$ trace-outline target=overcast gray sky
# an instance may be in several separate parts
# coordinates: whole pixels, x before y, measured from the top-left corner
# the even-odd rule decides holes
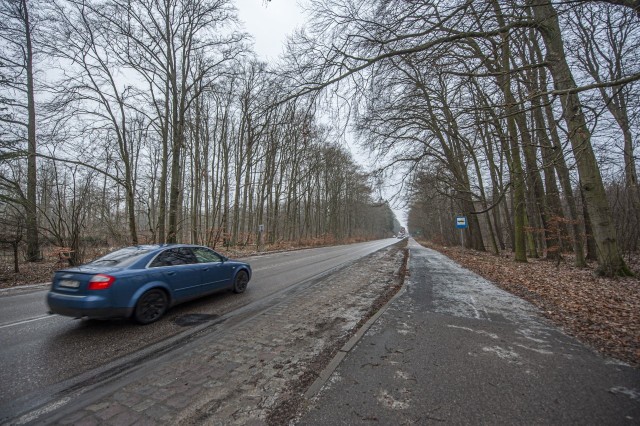
[[[282,51],[286,36],[290,34],[297,28],[303,26],[304,18],[296,0],[274,0],[270,2],[263,0],[236,0],[236,5],[238,9],[239,18],[244,22],[247,32],[253,35],[255,44],[255,52],[265,61],[276,59]]]

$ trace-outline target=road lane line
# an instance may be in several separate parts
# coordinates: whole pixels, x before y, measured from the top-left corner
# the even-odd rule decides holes
[[[48,318],[52,316],[51,314],[47,314],[36,317],[25,320],[18,321],[11,323],[0,325],[0,329],[23,324],[40,320]]]
[[[17,420],[15,424],[20,425],[29,423],[37,419],[43,415],[55,410],[67,404],[71,399],[70,397],[66,397],[59,400],[49,404],[45,406],[30,413],[25,414]]]

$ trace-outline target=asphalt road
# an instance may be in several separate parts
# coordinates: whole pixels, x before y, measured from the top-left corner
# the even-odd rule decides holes
[[[0,362],[3,367],[0,371],[0,410],[7,411],[18,405],[27,406],[47,394],[47,388],[61,390],[91,376],[96,369],[129,358],[147,348],[160,351],[165,341],[167,346],[180,341],[181,336],[187,336],[197,328],[201,331],[208,322],[214,324],[217,319],[271,297],[275,297],[282,291],[322,275],[398,241],[393,239],[348,245],[269,254],[243,259],[252,265],[253,276],[246,292],[240,295],[224,292],[172,308],[161,321],[147,326],[140,326],[128,321],[87,321],[46,314],[47,309],[45,301],[46,289],[33,288],[25,292],[0,292]]]

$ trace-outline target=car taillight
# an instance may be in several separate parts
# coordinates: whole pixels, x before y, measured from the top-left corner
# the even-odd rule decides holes
[[[99,274],[92,277],[89,283],[88,290],[99,290],[108,289],[112,285],[116,278],[111,276],[102,274]]]

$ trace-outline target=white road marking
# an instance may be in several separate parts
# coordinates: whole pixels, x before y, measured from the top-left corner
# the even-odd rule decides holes
[[[51,412],[68,403],[71,399],[70,397],[66,397],[62,399],[49,404],[39,409],[29,413],[19,418],[15,424],[20,425],[29,423],[39,418],[44,414]]]
[[[0,325],[0,329],[6,328],[14,326],[32,322],[52,317],[52,315],[48,314],[46,314],[41,316],[28,319]]]

